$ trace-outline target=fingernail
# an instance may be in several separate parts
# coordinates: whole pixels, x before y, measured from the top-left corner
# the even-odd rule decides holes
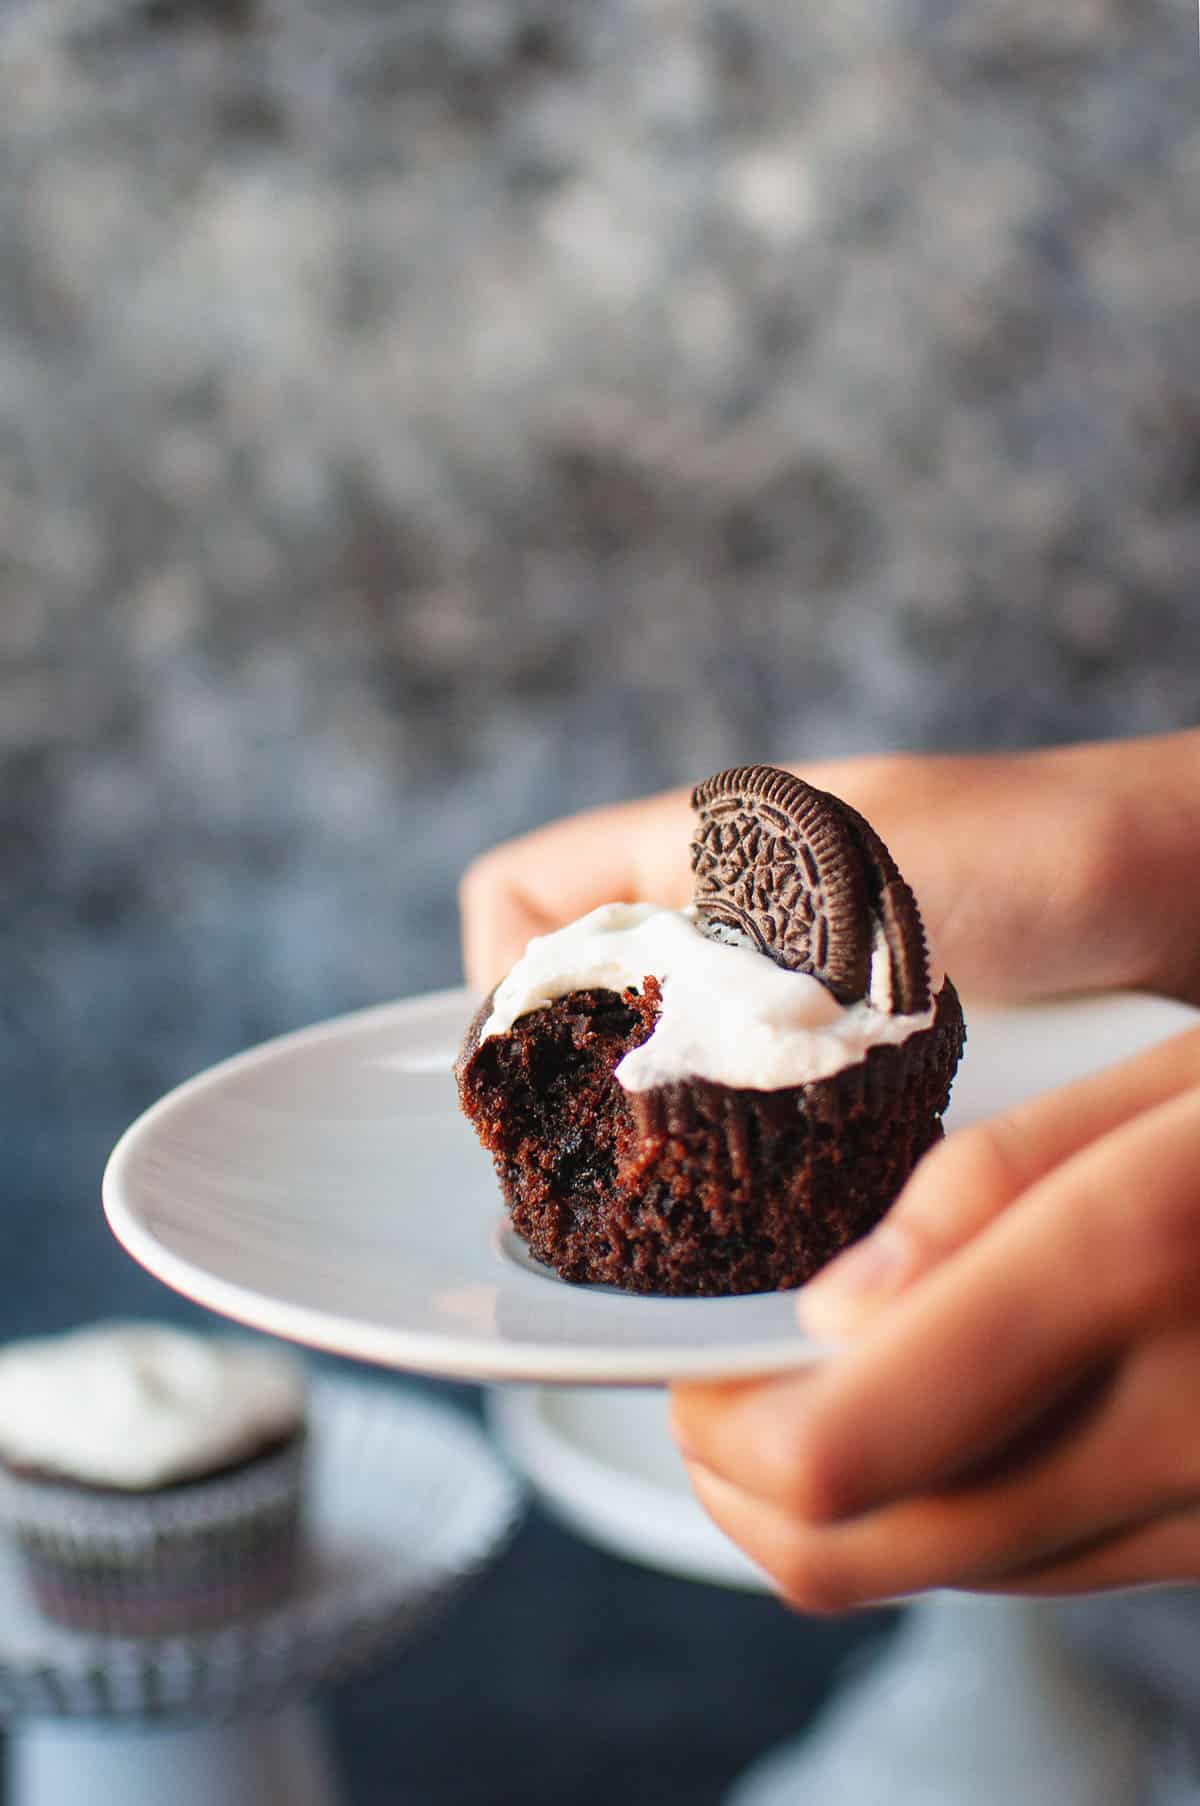
[[[860,1314],[901,1285],[914,1268],[916,1248],[912,1238],[896,1224],[885,1223],[841,1255],[803,1288],[797,1304],[805,1326],[817,1334],[834,1333],[853,1327]]]

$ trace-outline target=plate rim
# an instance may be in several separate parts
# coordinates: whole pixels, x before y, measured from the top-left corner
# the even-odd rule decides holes
[[[658,1348],[572,1347],[536,1341],[479,1344],[469,1334],[409,1329],[341,1316],[336,1312],[274,1296],[199,1266],[165,1244],[144,1224],[126,1196],[125,1173],[145,1137],[204,1092],[287,1053],[348,1035],[394,1016],[415,1020],[450,1009],[465,1012],[478,995],[466,986],[451,986],[357,1009],[282,1034],[226,1058],[179,1083],[140,1114],[122,1133],[106,1162],[101,1183],[101,1201],[111,1231],[128,1254],[162,1284],[223,1317],[309,1347],[395,1370],[481,1384],[660,1386],[682,1380],[733,1379],[798,1370],[830,1356],[837,1345],[805,1334],[797,1316],[795,1338],[752,1336],[729,1346],[696,1339]],[[1137,990],[1062,995],[1008,1004],[977,1000],[976,1013],[998,1015],[1141,1001],[1176,1009],[1182,1022],[1200,1014],[1184,1003]],[[696,1304],[735,1308],[746,1299],[655,1299],[684,1311]],[[795,1299],[798,1291],[755,1296]]]
[[[125,1195],[124,1174],[144,1138],[202,1093],[291,1051],[318,1045],[398,1015],[407,1020],[451,1009],[466,1011],[479,996],[467,986],[452,986],[354,1010],[282,1034],[225,1058],[181,1082],[145,1109],[121,1134],[106,1163],[101,1182],[101,1200],[109,1228],[125,1251],[152,1276],[192,1302],[232,1320],[301,1345],[396,1370],[482,1384],[501,1383],[571,1385],[657,1386],[677,1379],[743,1377],[807,1366],[830,1349],[805,1333],[797,1320],[795,1341],[749,1339],[724,1353],[697,1341],[655,1351],[652,1371],[644,1350],[566,1349],[556,1343],[489,1344],[487,1354],[467,1338],[373,1324],[266,1294],[200,1267],[164,1244],[145,1226]],[[693,1303],[738,1305],[739,1300],[655,1300],[684,1308]]]

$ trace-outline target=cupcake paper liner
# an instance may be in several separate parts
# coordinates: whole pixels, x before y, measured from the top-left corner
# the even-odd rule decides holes
[[[536,1257],[566,1279],[659,1296],[734,1296],[799,1286],[881,1218],[929,1147],[943,1135],[941,1119],[965,1036],[960,1000],[948,979],[938,994],[933,1022],[898,1044],[872,1047],[862,1059],[827,1077],[772,1091],[741,1089],[696,1078],[628,1094],[604,1067],[614,1042],[620,1051],[636,1028],[637,1001],[626,1000],[626,1024],[610,1025],[621,1000],[602,990],[575,992],[518,1020],[509,1034],[481,1044],[482,1011],[470,1030],[457,1066],[464,1106],[492,1155],[514,1229]],[[594,1152],[591,1166],[578,1160],[579,1121],[547,1110],[540,1086],[547,1059],[554,1070],[568,1074],[590,1112],[583,1128]],[[605,1014],[607,1029],[578,1040],[577,1018],[592,1021]]]
[[[89,1488],[6,1471],[0,1477],[0,1520],[11,1530],[41,1607],[56,1620],[77,1627],[145,1636],[236,1617],[282,1595],[294,1571],[300,1540],[300,1505],[304,1463],[303,1441],[297,1442],[221,1476],[154,1492],[130,1494]]]
[[[134,1636],[67,1628],[39,1613],[13,1550],[0,1543],[0,1720],[28,1715],[111,1720],[219,1720],[270,1708],[368,1664],[379,1652],[420,1628],[510,1538],[520,1512],[519,1489],[475,1426],[458,1413],[378,1382],[320,1378],[312,1387],[304,1538],[295,1579],[279,1601],[231,1622],[162,1635]]]

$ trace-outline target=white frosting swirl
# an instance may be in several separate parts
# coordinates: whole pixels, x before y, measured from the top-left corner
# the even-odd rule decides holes
[[[648,1040],[622,1058],[614,1073],[625,1090],[639,1092],[692,1077],[743,1089],[776,1090],[830,1076],[862,1060],[871,1047],[902,1042],[934,1021],[934,1009],[911,1015],[891,1015],[868,1000],[845,1007],[815,978],[783,969],[736,931],[723,930],[717,939],[700,931],[694,908],[676,911],[649,904],[611,903],[552,933],[532,940],[522,958],[496,990],[481,1040],[507,1032],[519,1017],[575,990],[602,988],[619,993],[653,975],[662,985],[661,1015]]]
[[[129,1490],[147,1490],[214,1471],[289,1433],[303,1423],[306,1393],[299,1365],[281,1353],[243,1339],[215,1338],[154,1324],[113,1321],[58,1336],[18,1342],[0,1350],[0,1455],[6,1462],[77,1482]]]

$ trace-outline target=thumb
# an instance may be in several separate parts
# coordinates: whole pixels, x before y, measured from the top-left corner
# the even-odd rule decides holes
[[[521,838],[500,845],[473,862],[463,877],[459,891],[465,966],[469,983],[486,991],[513,965],[532,936],[554,930],[601,903],[649,901],[671,906],[685,903],[690,890],[689,842],[691,818],[687,792],[672,792],[640,801],[606,807],[554,822]]]

